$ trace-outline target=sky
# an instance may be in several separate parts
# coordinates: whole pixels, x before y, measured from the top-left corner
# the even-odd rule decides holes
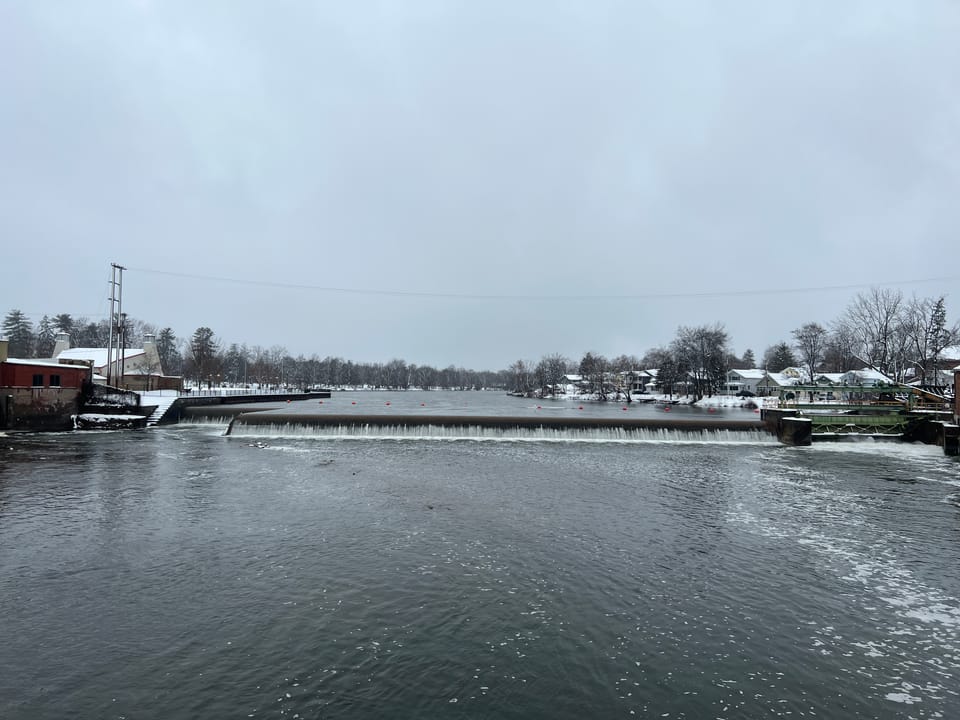
[[[692,0],[316,2],[0,0],[0,314],[18,308],[34,321],[60,312],[107,318],[111,262],[123,265],[123,310],[186,338],[199,326],[209,326],[223,343],[286,347],[290,353],[492,370],[557,352],[578,360],[587,350],[611,357],[668,345],[680,326],[724,325],[736,354],[752,348],[756,356],[806,322],[830,323],[859,292],[886,286],[919,297],[947,297],[948,318],[955,322],[960,311],[960,3],[943,1]]]

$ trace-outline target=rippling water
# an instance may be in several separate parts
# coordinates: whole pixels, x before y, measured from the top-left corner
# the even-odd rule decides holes
[[[789,448],[762,442],[674,442],[670,437],[585,442],[313,437],[224,437],[222,425],[185,425],[140,431],[0,437],[0,716],[5,718],[410,717],[582,718],[624,716],[687,718],[818,717],[960,717],[960,465],[936,448],[870,442]]]

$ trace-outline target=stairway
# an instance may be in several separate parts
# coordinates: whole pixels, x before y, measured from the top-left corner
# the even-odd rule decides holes
[[[167,391],[164,395],[154,390],[150,392],[140,392],[142,405],[154,405],[157,407],[147,419],[146,426],[156,426],[173,403],[177,400],[178,396],[177,392]]]

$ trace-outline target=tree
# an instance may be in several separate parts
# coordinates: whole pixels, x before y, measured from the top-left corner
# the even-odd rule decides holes
[[[960,325],[947,326],[945,302],[944,295],[934,300],[929,298],[920,300],[914,297],[907,305],[905,312],[904,326],[908,344],[907,352],[913,365],[916,369],[922,384],[929,384],[933,382],[939,382],[938,369],[941,354],[944,349],[955,343],[960,333]]]
[[[163,371],[166,375],[178,375],[182,370],[182,360],[179,351],[179,342],[174,333],[170,327],[165,327],[158,334],[156,340],[156,345]]]
[[[894,352],[897,344],[895,335],[903,330],[901,313],[903,304],[902,293],[898,290],[872,288],[869,292],[858,294],[845,311],[839,322],[842,332],[849,338],[853,353],[862,363],[884,374],[892,374],[896,360]]]
[[[728,367],[729,350],[728,346],[728,336],[722,325],[718,324],[712,326],[680,327],[676,338],[671,345],[671,350],[679,365],[688,372],[692,381],[694,395],[698,400],[705,395],[711,395],[724,384]]]
[[[606,400],[606,377],[608,369],[608,361],[601,355],[587,352],[579,363],[578,372],[584,381],[588,384],[589,392],[596,395],[601,400]]]
[[[61,332],[66,333],[72,336],[74,332],[74,321],[72,317],[69,313],[62,313],[55,315],[53,321],[56,332]]]
[[[188,348],[192,374],[199,385],[205,378],[210,384],[211,376],[215,372],[214,363],[218,348],[218,343],[212,330],[208,327],[198,327],[192,335]]]
[[[56,340],[55,333],[56,329],[52,320],[46,315],[44,315],[38,325],[36,337],[35,353],[37,357],[44,358],[49,358],[53,356],[53,352]]]
[[[92,348],[106,348],[109,341],[109,321],[105,319],[97,322],[91,321],[85,317],[77,318],[74,328],[73,339],[75,347]]]
[[[812,383],[818,369],[823,358],[827,339],[827,330],[816,322],[809,322],[792,332],[795,339],[797,352],[808,374],[808,380]]]
[[[796,366],[798,362],[789,344],[785,342],[781,342],[769,347],[768,347],[764,354],[763,361],[763,369],[769,372],[780,372],[786,368]]]
[[[512,392],[521,393],[525,394],[532,390],[534,378],[529,366],[524,360],[518,360],[509,367],[510,379],[510,388]]]
[[[6,315],[2,328],[2,334],[8,341],[8,356],[15,358],[32,358],[35,342],[35,338],[31,324],[24,313],[17,309],[13,309]]]
[[[862,367],[862,363],[858,363],[853,351],[851,340],[841,325],[833,328],[828,335],[824,349],[824,354],[821,366],[825,372],[843,373],[857,368],[858,364]]]
[[[747,348],[741,360],[742,365],[746,369],[751,369],[756,367],[756,362],[754,354],[751,348]]]

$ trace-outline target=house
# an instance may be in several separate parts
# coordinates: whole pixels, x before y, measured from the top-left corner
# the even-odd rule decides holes
[[[78,413],[83,400],[85,385],[90,382],[91,370],[89,365],[60,364],[51,360],[17,359],[8,357],[8,341],[0,339],[0,428],[19,430],[68,430],[73,428],[73,416]]]
[[[759,381],[757,395],[775,395],[785,391],[789,391],[790,387],[802,384],[806,380],[806,375],[803,370],[793,367],[788,367],[779,372],[765,372],[763,378]]]
[[[841,375],[841,384],[851,386],[875,387],[879,385],[888,385],[895,384],[891,379],[878,371],[869,368],[865,368],[860,370],[851,370]]]
[[[655,376],[644,370],[629,370],[618,373],[618,385],[621,390],[633,394],[642,394],[648,391],[648,387]]]
[[[736,395],[742,392],[749,392],[754,394],[758,394],[758,387],[765,375],[765,371],[758,368],[753,368],[749,369],[731,369],[726,373],[725,384],[722,390],[721,394],[728,395]]]
[[[843,384],[843,373],[819,373],[814,378],[814,385],[831,386]]]
[[[154,336],[146,334],[143,348],[125,348],[122,353],[115,349],[112,353],[106,348],[70,348],[70,337],[65,333],[59,333],[56,338],[56,344],[54,350],[55,359],[62,363],[92,363],[94,370],[94,382],[101,384],[109,383],[116,387],[131,390],[182,389],[182,378],[164,375]]]

